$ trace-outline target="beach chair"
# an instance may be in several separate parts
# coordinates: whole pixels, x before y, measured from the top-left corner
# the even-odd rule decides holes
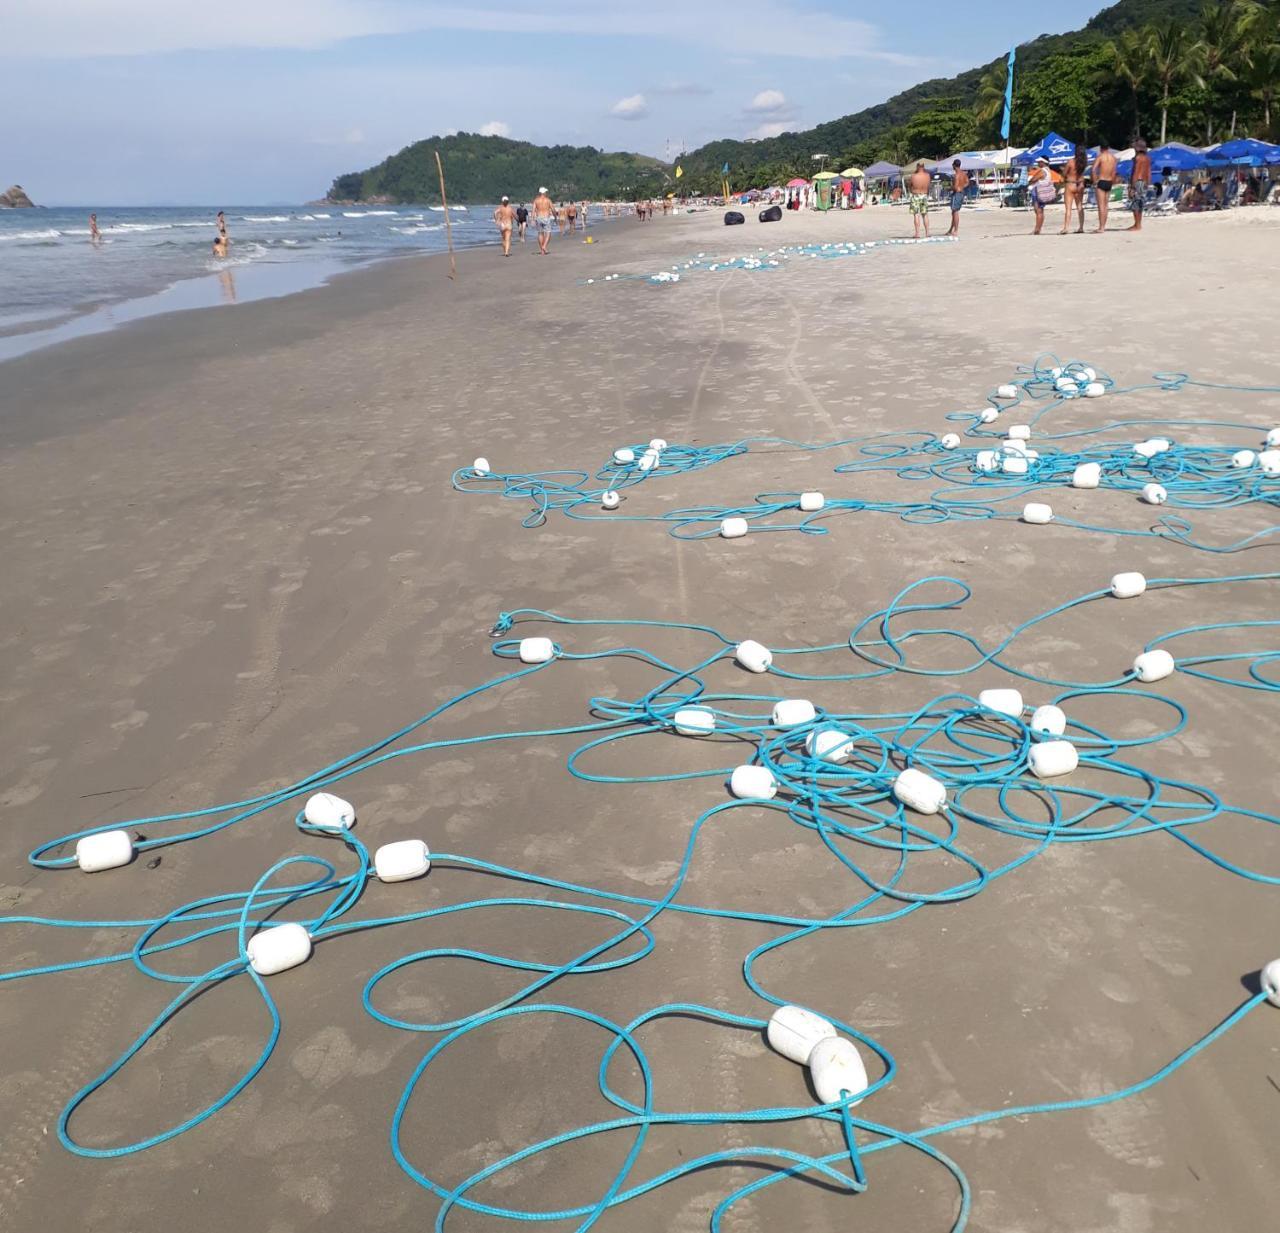
[[[1176,214],[1178,207],[1178,203],[1182,193],[1183,185],[1180,181],[1170,185],[1168,191],[1149,207],[1148,213],[1161,215]]]

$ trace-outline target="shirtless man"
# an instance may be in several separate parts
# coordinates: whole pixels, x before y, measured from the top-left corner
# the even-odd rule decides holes
[[[1117,159],[1105,140],[1099,140],[1099,152],[1093,164],[1092,175],[1099,220],[1096,232],[1101,233],[1106,229],[1110,193],[1116,179],[1117,167]]]
[[[960,215],[964,200],[966,190],[970,182],[969,173],[962,168],[961,159],[957,158],[953,160],[953,186],[950,200],[951,218],[951,226],[946,235],[951,236],[958,236]]]
[[[529,213],[527,206],[523,204],[516,209],[517,228],[519,237],[521,243],[525,242]]]
[[[1135,153],[1130,182],[1130,204],[1134,220],[1128,231],[1141,231],[1142,225],[1146,191],[1151,179],[1152,170],[1150,157],[1145,141],[1139,139],[1135,144]]]
[[[510,257],[512,230],[516,217],[516,213],[509,203],[509,198],[504,195],[499,206],[494,213],[494,220],[500,231],[504,256]]]
[[[931,176],[921,160],[909,178],[908,183],[910,194],[909,206],[913,222],[915,239],[920,239],[920,223],[923,218],[925,238],[929,238],[928,205],[928,192],[931,180]]]
[[[532,206],[533,218],[537,233],[540,254],[546,256],[552,227],[555,221],[555,209],[545,186],[539,189],[538,195],[534,200]]]
[[[224,234],[220,234],[215,237],[212,248],[212,256],[219,258],[225,258],[228,254],[228,242]]]

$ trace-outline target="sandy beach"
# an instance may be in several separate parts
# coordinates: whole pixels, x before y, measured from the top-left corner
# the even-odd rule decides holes
[[[680,541],[655,522],[550,520],[523,528],[527,503],[453,491],[450,475],[482,454],[499,471],[596,470],[618,445],[655,438],[705,445],[767,435],[816,442],[876,433],[937,433],[1042,352],[1089,362],[1127,386],[1170,372],[1231,386],[1276,385],[1274,275],[1280,264],[1280,209],[1148,221],[1142,234],[1031,237],[1028,211],[967,211],[960,240],[756,270],[692,270],[666,286],[628,277],[756,248],[909,235],[906,210],[886,207],[726,229],[717,213],[596,226],[594,240],[461,253],[454,282],[441,256],[394,260],[289,298],[157,317],[0,364],[3,742],[0,890],[7,913],[92,921],[157,917],[199,897],[249,889],[273,862],[302,851],[336,860],[335,847],[302,840],[287,807],[101,874],[31,869],[30,849],[74,829],[243,799],[293,781],[505,670],[488,634],[505,610],[696,623],[775,646],[836,643],[918,578],[952,575],[974,590],[957,623],[986,640],[1129,569],[1157,578],[1205,578],[1276,570],[1276,541],[1222,556],[1170,541],[999,521],[916,524],[873,512],[832,517],[826,533]],[[1005,1106],[1098,1094],[1149,1076],[1236,1008],[1280,949],[1276,888],[1230,875],[1163,834],[1116,843],[1057,845],[975,897],[865,929],[816,933],[757,969],[770,988],[851,1022],[892,1048],[900,1074],[857,1112],[906,1130]],[[302,968],[270,978],[284,1027],[267,1069],[223,1111],[176,1140],[122,1159],[78,1159],[55,1138],[64,1103],[122,1052],[176,992],[125,964],[17,981],[0,992],[4,1047],[0,1229],[325,1231],[430,1227],[440,1204],[396,1166],[387,1129],[406,1080],[437,1036],[388,1028],[364,1012],[360,991],[381,965],[425,947],[467,947],[555,965],[607,935],[606,927],[519,906],[364,932],[323,944]],[[987,1233],[1178,1233],[1262,1227],[1273,1209],[1280,1011],[1262,1007],[1167,1082],[1109,1107],[999,1122],[938,1140],[974,1186],[970,1228]],[[726,796],[718,779],[606,785],[571,777],[564,760],[586,737],[544,737],[394,760],[346,783],[366,845],[417,835],[446,852],[642,897],[665,891],[698,814]],[[527,1015],[466,1038],[421,1085],[403,1129],[413,1162],[449,1186],[530,1142],[615,1113],[595,1088],[603,1036],[585,1024]],[[221,1093],[260,1051],[271,1021],[243,977],[196,999],[75,1117],[81,1143],[128,1143],[175,1124]],[[689,1001],[762,1018],[772,1009],[743,983],[742,960],[779,928],[667,913],[654,924],[655,951],[629,968],[563,980],[540,996],[624,1022],[663,1002]],[[1180,672],[1151,688],[1187,707],[1186,729],[1129,760],[1204,785],[1242,809],[1276,811],[1274,693],[1219,686]],[[1206,622],[1276,619],[1273,581],[1152,593],[1139,604],[1074,610],[1019,643],[1020,661],[1049,676],[1111,680],[1160,632]],[[780,813],[739,808],[700,842],[686,900],[823,916],[858,894]],[[865,1195],[799,1180],[769,1187],[731,1210],[725,1231],[951,1228],[956,1185],[940,1167],[901,1148],[872,1158]],[[661,1107],[730,1109],[812,1102],[802,1074],[758,1039],[689,1017],[645,1035]],[[648,514],[806,488],[873,501],[909,500],[892,474],[833,475],[849,450],[756,452],[635,491],[623,512]],[[441,717],[434,738],[587,723],[592,697],[635,698],[655,681],[637,661],[564,662]],[[1073,404],[1061,424],[1085,429],[1113,418],[1183,419],[1182,440],[1238,440],[1192,419],[1280,425],[1280,395],[1190,387]],[[488,1202],[539,1209],[594,1202],[633,1143],[623,1134],[553,1151],[475,1191]],[[387,1012],[430,1021],[460,1018],[519,989],[525,974],[448,959],[406,970],[378,993]],[[704,1230],[718,1201],[771,1167],[752,1161],[705,1170],[603,1215],[602,1230]],[[771,1127],[657,1127],[632,1182],[706,1153],[764,1142],[801,1152],[840,1151],[839,1127],[805,1122]],[[358,917],[532,891],[440,862],[423,881],[369,887]],[[137,930],[8,927],[5,971],[128,948]],[[952,686],[901,674],[805,691],[831,709],[913,710]],[[635,776],[721,765],[727,754],[666,738],[605,751],[594,769]],[[1224,816],[1195,837],[1242,864],[1280,876],[1280,836],[1273,826]],[[708,652],[698,635],[583,628],[555,634],[578,651],[638,644],[684,665]],[[1122,493],[1059,490],[1049,497],[1059,515],[1143,529],[1153,513]],[[1194,514],[1202,539],[1226,544],[1276,521],[1254,506]],[[1150,712],[1102,701],[1083,712],[1131,736],[1150,728]],[[202,971],[229,953],[225,935],[172,958],[172,971]],[[981,860],[1006,861],[1026,846],[988,831],[964,836]],[[718,688],[783,696],[784,684],[716,667]],[[499,1221],[455,1210],[450,1229],[497,1228]],[[1275,646],[1265,629],[1231,646]],[[850,671],[847,651],[819,670]]]

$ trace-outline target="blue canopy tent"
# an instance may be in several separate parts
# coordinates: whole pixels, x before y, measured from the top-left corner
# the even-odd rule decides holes
[[[1178,172],[1198,170],[1208,167],[1224,168],[1229,160],[1216,151],[1203,151],[1177,143],[1169,143],[1149,151],[1154,183],[1162,182],[1164,170],[1172,170]],[[1132,173],[1133,159],[1127,159],[1118,164],[1118,175],[1123,179],[1129,179]]]
[[[1068,162],[1075,153],[1076,144],[1051,131],[1040,142],[1014,157],[1012,164],[1018,166],[1029,166],[1042,157],[1047,159],[1051,164]]]
[[[1234,163],[1246,163],[1253,166],[1276,164],[1280,164],[1280,146],[1250,138],[1238,138],[1213,147],[1210,154],[1227,159]]]

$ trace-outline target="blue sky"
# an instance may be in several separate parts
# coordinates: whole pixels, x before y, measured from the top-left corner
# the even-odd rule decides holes
[[[294,203],[322,195],[336,174],[365,167],[419,138],[457,130],[490,131],[540,143],[564,142],[663,155],[719,137],[743,137],[807,127],[872,104],[925,78],[953,73],[1001,54],[1012,42],[1081,25],[1103,0],[1066,0],[1054,5],[996,0],[975,7],[944,1],[842,3],[831,0],[537,0],[509,5],[480,0],[222,0],[205,7],[168,0],[4,0],[0,71],[9,101],[0,139],[0,188],[17,181],[39,202],[49,204]]]

